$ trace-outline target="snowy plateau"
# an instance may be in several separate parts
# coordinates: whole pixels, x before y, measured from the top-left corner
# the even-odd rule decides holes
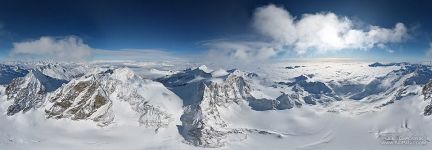
[[[430,141],[432,137],[432,81],[432,67],[427,64],[405,63],[382,63],[348,60],[339,61],[283,61],[246,67],[220,66],[209,64],[165,62],[136,62],[132,61],[72,63],[42,62],[3,62],[0,66],[0,150],[56,150],[60,149],[111,150],[125,149],[130,150],[157,149],[259,149],[292,150],[290,149],[347,150],[415,149],[421,150],[432,149]]]

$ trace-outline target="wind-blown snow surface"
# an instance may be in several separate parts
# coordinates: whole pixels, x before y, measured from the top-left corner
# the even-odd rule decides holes
[[[425,79],[432,78],[431,71],[428,66],[397,63],[390,65],[375,65],[369,66],[372,62],[346,61],[321,61],[317,62],[282,62],[246,68],[242,71],[210,65],[198,67],[183,71],[184,67],[175,67],[182,64],[148,65],[136,65],[131,70],[123,68],[133,64],[94,64],[82,68],[97,68],[82,73],[99,75],[107,68],[114,69],[114,73],[103,77],[97,77],[100,85],[115,83],[119,84],[109,97],[113,104],[114,121],[106,126],[100,126],[92,119],[73,120],[66,118],[59,119],[47,118],[45,112],[47,106],[33,109],[10,116],[6,115],[8,107],[14,102],[5,95],[6,85],[0,85],[0,149],[140,149],[206,149],[202,142],[220,142],[216,144],[206,144],[217,149],[349,149],[432,149],[432,143],[413,145],[386,145],[381,143],[381,137],[388,135],[432,137],[432,118],[424,115],[424,109],[430,102],[424,100],[422,93]],[[168,108],[173,110],[166,110],[174,119],[165,127],[148,127],[139,122],[141,113],[131,108],[135,106],[120,98],[116,99],[118,88],[140,89],[138,94],[143,95],[150,105],[158,106],[161,110]],[[45,71],[53,76],[68,80],[71,84],[61,86],[65,88],[79,82],[93,79],[82,75],[76,77],[59,75],[57,71]],[[201,138],[189,138],[188,131],[199,134]],[[163,100],[164,94],[174,99],[173,104]],[[182,102],[185,110],[175,110]],[[184,112],[195,121],[182,116]],[[88,69],[75,69],[74,73],[79,74],[80,70]],[[161,96],[155,96],[161,91],[165,92]],[[196,121],[201,122],[197,124],[187,124]],[[259,108],[254,107],[257,100]],[[204,98],[200,97],[200,88]],[[185,126],[189,130],[180,130]],[[44,102],[49,106],[49,99]],[[127,83],[135,83],[127,87]],[[201,113],[194,113],[197,109]],[[138,77],[132,77],[135,73]],[[147,79],[159,79],[152,81]],[[285,105],[294,104],[290,107]]]

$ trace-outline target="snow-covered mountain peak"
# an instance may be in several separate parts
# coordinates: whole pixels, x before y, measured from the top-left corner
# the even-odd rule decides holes
[[[130,80],[138,78],[132,70],[128,68],[119,68],[114,70],[112,75],[111,76],[111,77],[122,81],[125,82],[128,80]]]
[[[31,69],[26,76],[17,78],[12,81],[6,88],[6,95],[8,96],[8,100],[12,100],[14,101],[12,105],[8,107],[7,115],[12,115],[16,113],[21,111],[25,112],[33,108],[37,108],[41,106],[45,99],[47,93],[55,90],[59,87],[64,83],[66,83],[66,81],[53,78],[45,75],[41,71]]]
[[[188,143],[198,146],[207,147],[219,147],[225,144],[227,136],[232,133],[230,129],[226,129],[227,125],[219,114],[234,105],[239,105],[247,102],[248,99],[253,97],[250,94],[251,88],[248,82],[243,77],[244,73],[238,70],[232,70],[228,71],[222,70],[217,70],[210,73],[195,69],[188,69],[183,72],[166,77],[158,80],[182,98],[185,110],[181,118],[182,124],[179,131]]]
[[[235,69],[230,70],[199,67],[184,70],[154,67],[154,70],[174,70],[153,81],[144,72],[153,69],[137,67],[130,69],[122,65],[91,66],[84,71],[85,75],[74,76],[69,80],[59,80],[48,75],[43,71],[65,68],[66,72],[76,67],[64,67],[73,65],[44,63],[42,67],[28,67],[24,70],[28,72],[22,78],[17,78],[5,88],[0,87],[0,92],[7,90],[10,101],[4,104],[12,116],[6,119],[22,121],[38,113],[48,125],[47,129],[52,130],[51,123],[66,123],[71,126],[85,124],[97,124],[105,127],[99,131],[91,126],[92,130],[105,137],[134,130],[126,135],[135,134],[139,137],[167,138],[177,145],[179,143],[187,149],[191,147],[185,143],[200,147],[218,147],[240,149],[245,145],[254,143],[258,140],[265,139],[275,143],[292,142],[296,147],[296,137],[305,137],[300,140],[310,139],[311,143],[337,135],[343,137],[338,128],[352,126],[364,127],[364,135],[376,131],[368,128],[376,125],[356,118],[372,118],[383,114],[392,118],[399,117],[409,121],[402,121],[403,127],[412,129],[416,125],[410,121],[410,117],[427,120],[428,118],[417,114],[432,115],[431,95],[432,83],[424,85],[432,76],[429,66],[408,64],[376,64],[369,67],[367,63],[357,64],[323,64],[313,65],[307,64],[289,70],[282,67],[271,72],[262,72],[258,69],[253,73]],[[406,104],[408,111],[413,111],[416,115],[400,117],[400,108]],[[49,88],[57,80],[64,84],[56,88]],[[423,98],[418,93],[423,93],[425,101],[414,101],[409,99]],[[19,71],[21,67],[5,67],[11,71]],[[349,70],[350,67],[360,68],[366,72]],[[324,122],[320,122],[324,120],[331,120],[330,126]],[[387,124],[401,126],[395,121]],[[28,111],[34,108],[41,108],[34,111]],[[337,118],[341,113],[344,118]],[[24,111],[24,114],[13,115]],[[347,120],[356,121],[350,124]],[[382,118],[374,118],[378,120],[386,120]]]
[[[71,79],[79,77],[85,74],[90,68],[89,66],[81,64],[69,63],[63,63],[48,61],[41,61],[37,62],[17,62],[11,63],[11,65],[16,66],[20,66],[25,69],[28,70],[38,70],[44,74],[45,75],[62,80],[71,80]]]
[[[119,114],[124,114],[125,111],[130,113],[129,115],[137,116],[135,121],[145,126],[158,128],[167,126],[173,121],[175,116],[181,111],[181,100],[161,84],[150,80],[140,79],[132,70],[125,68],[110,69],[94,74],[89,74],[77,79],[71,81],[67,84],[56,91],[49,99],[51,103],[46,109],[48,118],[70,118],[74,120],[84,120],[89,119],[101,123],[100,125],[108,125],[114,122],[122,122],[126,121],[125,117]],[[125,105],[130,107],[124,107]]]

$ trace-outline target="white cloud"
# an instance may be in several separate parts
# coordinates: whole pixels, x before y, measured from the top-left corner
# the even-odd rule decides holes
[[[19,58],[22,56],[26,56],[34,58],[45,58],[63,60],[68,60],[66,61],[75,60],[84,60],[90,58],[92,49],[79,38],[74,36],[71,36],[59,38],[44,36],[46,37],[40,37],[39,39],[13,43],[13,47],[10,53],[12,57]]]
[[[88,45],[80,38],[75,36],[57,37],[44,36],[39,38],[39,39],[13,43],[13,48],[11,49],[10,56],[14,59],[24,60],[27,59],[51,59],[63,61],[79,61],[92,59],[95,60],[141,60],[145,61],[150,60],[155,61],[159,60],[161,61],[166,60],[179,61],[183,59],[181,56],[173,54],[167,51],[155,49],[127,49],[111,50],[99,49],[93,48]]]
[[[255,11],[253,21],[253,25],[257,30],[263,34],[268,36],[271,37],[278,42],[280,42],[288,44],[294,43],[296,40],[296,34],[297,30],[294,24],[294,19],[288,12],[283,9],[276,7],[273,5],[267,5],[269,6],[257,8]]]
[[[280,7],[271,4],[263,7],[257,8],[254,14],[253,27],[261,34],[272,39],[275,44],[279,44],[283,46],[289,47],[299,54],[303,54],[310,50],[324,51],[334,51],[348,49],[359,49],[366,50],[380,45],[384,45],[390,43],[398,43],[404,41],[408,36],[407,29],[403,23],[397,23],[394,28],[390,29],[377,26],[370,26],[366,29],[355,28],[355,26],[351,20],[346,17],[342,17],[330,12],[326,12],[313,14],[305,14],[298,18],[291,16],[288,11]]]
[[[225,61],[239,61],[247,63],[261,61],[276,55],[277,51],[273,44],[262,42],[249,42],[227,41],[211,41],[204,44],[206,46],[210,48],[208,55],[208,59],[212,59],[218,62]]]
[[[299,17],[292,16],[288,11],[281,7],[280,8],[272,4],[255,9],[253,16],[252,26],[258,33],[260,40],[228,41],[230,40],[218,41],[210,41],[203,44],[209,48],[209,56],[217,61],[228,58],[232,60],[238,60],[242,62],[252,62],[272,58],[279,54],[285,53],[300,56],[307,56],[310,52],[323,53],[330,51],[353,50],[353,49],[362,50],[367,50],[377,47],[391,53],[395,52],[389,45],[403,42],[409,38],[407,29],[403,23],[396,23],[393,28],[385,28],[371,25],[360,28],[350,18],[337,15],[331,12],[323,12],[312,14],[304,14]]]

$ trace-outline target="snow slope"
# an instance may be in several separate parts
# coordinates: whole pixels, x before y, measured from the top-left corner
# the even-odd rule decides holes
[[[101,68],[101,64],[89,67],[91,71],[79,77],[75,77],[54,91],[48,92],[43,106],[10,116],[6,115],[8,107],[14,104],[5,96],[6,86],[0,86],[0,112],[5,115],[0,115],[0,149],[195,149],[207,149],[211,147],[217,149],[357,149],[430,149],[432,132],[429,128],[432,124],[428,109],[430,105],[430,89],[427,84],[432,75],[430,66],[402,63],[385,64],[355,61],[336,61],[312,62],[283,62],[258,65],[258,69],[232,70],[203,66],[182,70],[182,67],[173,67],[169,69],[155,65],[130,69],[111,63]],[[388,137],[416,138],[420,144],[384,144],[390,141]],[[160,74],[158,80],[148,80],[156,78],[155,73]],[[103,105],[96,104],[100,99],[104,101]],[[53,111],[56,117],[48,117]],[[173,70],[164,73],[158,70]],[[85,115],[76,114],[80,112]]]

